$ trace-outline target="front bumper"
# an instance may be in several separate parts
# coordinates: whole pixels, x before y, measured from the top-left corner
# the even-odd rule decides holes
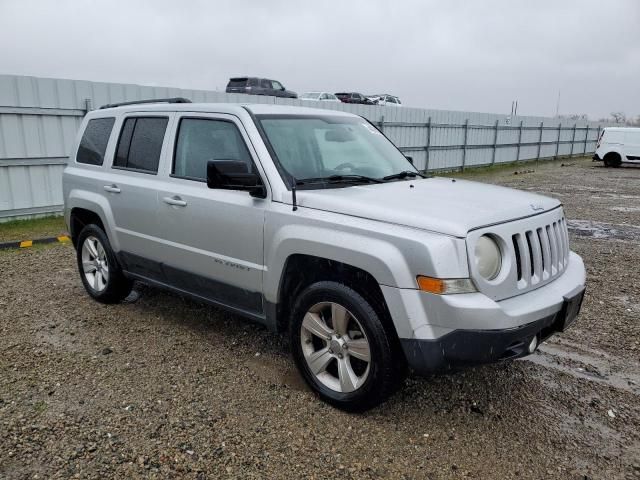
[[[602,160],[599,156],[598,154],[594,153],[593,157],[592,155],[592,160],[595,161],[602,161]]]
[[[563,309],[555,314],[516,328],[500,330],[457,330],[435,340],[413,339],[401,339],[401,345],[410,368],[417,374],[425,374],[455,370],[466,367],[523,357],[533,352],[530,348],[531,341],[535,338],[534,350],[541,343],[557,332],[563,330],[565,319],[565,313]]]
[[[449,295],[435,295],[413,289],[397,289],[381,286],[409,365],[419,374],[514,358],[528,354],[527,346],[535,334],[541,342],[561,328],[564,315],[562,310],[567,298],[584,289],[586,274],[582,259],[571,251],[568,266],[562,275],[550,283],[530,292],[500,301],[495,301],[480,293]]]

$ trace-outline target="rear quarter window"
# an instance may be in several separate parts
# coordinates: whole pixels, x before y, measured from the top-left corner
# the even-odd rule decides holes
[[[243,87],[247,85],[248,78],[237,78],[235,79],[230,79],[230,80],[227,86],[232,88]]]
[[[104,158],[107,146],[113,127],[115,119],[112,117],[89,120],[86,127],[81,140],[75,160],[79,163],[101,166],[104,162]]]

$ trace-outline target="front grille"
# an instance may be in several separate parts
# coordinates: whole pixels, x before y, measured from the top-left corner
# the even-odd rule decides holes
[[[567,228],[565,218],[561,217],[560,219],[534,229],[527,230],[513,234],[512,239],[515,255],[517,274],[517,285],[519,289],[524,289],[559,275],[568,265],[569,251]]]

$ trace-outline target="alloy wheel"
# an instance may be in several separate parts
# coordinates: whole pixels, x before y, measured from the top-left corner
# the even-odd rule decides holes
[[[88,236],[84,241],[82,247],[82,263],[83,273],[88,284],[97,292],[101,292],[106,288],[109,278],[109,267],[106,252],[100,241],[95,236]]]
[[[301,327],[300,338],[303,354],[310,371],[321,384],[334,391],[342,393],[349,393],[355,391],[363,385],[369,375],[371,359],[370,345],[362,326],[355,316],[342,305],[331,302],[323,302],[313,305],[304,316]]]

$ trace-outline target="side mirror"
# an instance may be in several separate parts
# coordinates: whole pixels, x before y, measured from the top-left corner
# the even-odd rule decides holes
[[[207,187],[213,189],[221,189],[247,191],[252,197],[262,198],[266,198],[266,190],[259,175],[248,171],[247,164],[241,161],[221,160],[207,161]]]
[[[414,163],[413,158],[410,156],[405,155],[405,158],[412,164]]]

